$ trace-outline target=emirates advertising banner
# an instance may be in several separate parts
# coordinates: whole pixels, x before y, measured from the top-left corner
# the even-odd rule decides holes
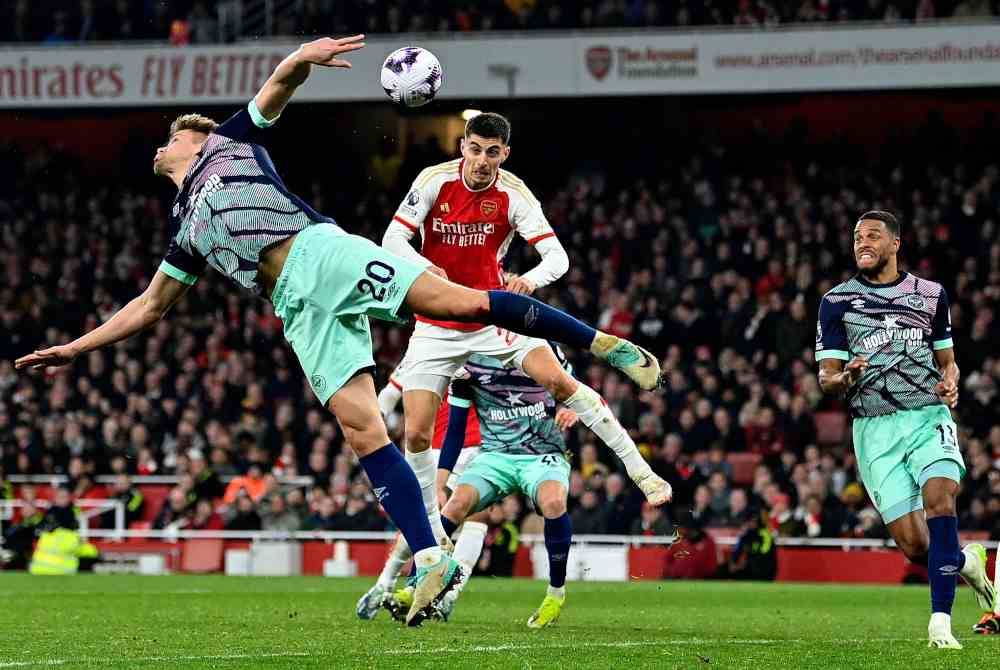
[[[443,63],[444,83],[438,97],[469,100],[517,97],[542,97],[888,89],[1000,85],[1000,24],[854,29],[692,32],[648,32],[527,37],[468,36],[452,39],[372,39],[364,50],[351,55],[352,70],[316,69],[295,99],[307,101],[387,100],[379,84],[379,70],[386,55],[408,41],[433,51]],[[250,98],[296,43],[247,43],[220,47],[41,47],[0,49],[0,108],[111,106],[115,107],[239,103]]]

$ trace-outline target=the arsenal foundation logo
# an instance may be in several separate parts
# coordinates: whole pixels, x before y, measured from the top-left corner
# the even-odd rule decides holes
[[[612,53],[610,48],[605,46],[590,47],[586,52],[585,57],[588,70],[595,79],[600,80],[604,79],[610,70],[612,61]]]
[[[496,202],[491,200],[485,200],[481,202],[480,210],[484,217],[491,217],[497,212],[498,206]]]

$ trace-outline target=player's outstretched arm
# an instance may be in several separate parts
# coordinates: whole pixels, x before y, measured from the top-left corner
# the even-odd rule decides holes
[[[360,34],[349,37],[335,39],[327,37],[303,44],[283,60],[276,68],[255,97],[256,106],[266,120],[270,121],[278,117],[297,88],[308,78],[312,65],[328,67],[350,68],[351,64],[337,56],[365,47],[364,36]]]
[[[63,366],[70,363],[78,356],[128,338],[151,326],[160,320],[170,308],[188,290],[189,285],[176,280],[158,270],[146,290],[131,301],[100,326],[70,343],[36,351],[14,361],[16,369]]]

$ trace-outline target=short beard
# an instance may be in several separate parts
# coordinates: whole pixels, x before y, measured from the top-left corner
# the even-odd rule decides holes
[[[888,261],[888,257],[880,256],[876,264],[870,268],[864,269],[860,267],[858,268],[859,274],[868,279],[872,279],[877,278],[882,271],[887,265]]]

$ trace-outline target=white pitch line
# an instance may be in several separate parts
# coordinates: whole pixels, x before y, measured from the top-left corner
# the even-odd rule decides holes
[[[480,645],[461,647],[440,647],[421,649],[407,649],[385,650],[379,653],[386,655],[414,655],[452,653],[498,653],[503,652],[581,648],[621,648],[708,645],[736,645],[743,646],[789,644],[812,644],[816,642],[849,645],[871,643],[900,642],[905,643],[924,642],[924,638],[870,638],[814,640],[796,639],[708,639],[694,638],[685,640],[662,640],[525,644]],[[277,652],[237,653],[229,654],[128,657],[113,660],[133,663],[156,662],[258,659],[263,658],[300,658],[333,656],[335,652],[308,652],[282,651]],[[77,658],[73,659],[44,659],[20,661],[0,661],[0,669],[39,666],[57,666],[71,663],[107,661],[107,658]]]

